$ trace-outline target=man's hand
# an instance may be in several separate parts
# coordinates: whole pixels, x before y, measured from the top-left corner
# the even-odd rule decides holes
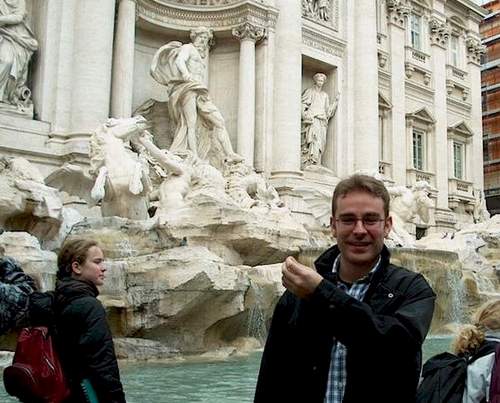
[[[310,297],[322,280],[324,278],[313,269],[301,264],[292,257],[288,257],[283,263],[282,268],[282,284],[291,292],[300,298],[306,298]]]

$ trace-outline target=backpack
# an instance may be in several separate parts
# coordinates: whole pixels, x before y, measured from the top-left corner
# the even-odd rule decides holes
[[[457,356],[448,352],[444,352],[429,359],[423,366],[422,375],[423,378],[418,388],[416,398],[416,403],[461,403],[466,382],[467,368],[468,363],[466,357]]]
[[[23,401],[31,402],[60,403],[70,395],[70,390],[63,373],[61,364],[53,344],[51,333],[48,326],[53,329],[53,293],[33,293],[30,302],[29,313],[32,318],[32,327],[23,328],[18,337],[13,363],[4,369],[3,376],[4,385],[8,394],[16,397]],[[46,326],[39,326],[45,321]]]
[[[497,344],[496,342],[485,341],[480,347],[473,356],[458,356],[448,352],[442,353],[430,358],[424,365],[422,371],[422,379],[417,390],[416,399],[416,403],[462,403],[467,377],[467,366],[479,358],[491,353],[495,351]]]

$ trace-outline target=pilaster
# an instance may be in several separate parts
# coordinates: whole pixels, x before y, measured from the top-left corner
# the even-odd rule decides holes
[[[447,106],[446,65],[447,60],[446,53],[446,48],[448,41],[449,33],[445,21],[432,17],[429,23],[429,31],[431,46],[431,55],[435,94],[434,103],[434,116],[435,120],[434,131],[434,141],[430,140],[429,144],[432,145],[435,164],[434,168],[436,177],[436,186],[438,190],[436,208],[444,210],[448,209],[448,181],[449,177],[448,164],[448,157]]]
[[[378,125],[378,67],[376,13],[376,1],[356,1],[354,7],[355,17],[353,52],[354,61],[353,80],[355,110],[354,130],[354,169],[378,172],[379,149],[378,138],[376,132]]]
[[[253,166],[254,162],[255,132],[255,50],[256,42],[262,39],[265,35],[265,29],[252,24],[246,21],[245,23],[232,30],[233,35],[240,40],[239,76],[238,109],[237,152],[244,157],[247,163]]]
[[[113,53],[112,91],[111,94],[111,115],[116,118],[123,118],[130,117],[132,113],[133,83],[134,69],[135,24],[136,16],[136,4],[135,0],[120,0],[118,7],[118,14]]]

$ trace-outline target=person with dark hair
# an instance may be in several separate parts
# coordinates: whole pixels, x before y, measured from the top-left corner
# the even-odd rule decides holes
[[[89,381],[95,391],[100,402],[113,403],[121,403],[126,401],[121,381],[111,333],[104,308],[97,298],[99,292],[97,287],[103,285],[106,271],[103,252],[96,241],[82,239],[72,239],[64,243],[58,255],[58,269],[55,295],[56,329],[55,342],[66,375],[70,384],[71,394],[68,402],[87,402],[81,385],[83,380]]]
[[[29,302],[29,295],[36,290],[36,286],[34,280],[29,276],[25,274],[17,261],[10,257],[0,257],[0,334],[4,334],[17,325],[21,321],[23,321],[27,311]]]
[[[293,257],[288,257],[282,265],[282,282],[286,289],[275,309],[263,355],[255,395],[255,402],[359,403],[363,402],[414,403],[421,365],[421,346],[429,329],[433,313],[435,294],[422,275],[391,264],[389,251],[384,245],[384,238],[388,236],[392,226],[389,205],[390,197],[383,183],[370,176],[356,174],[338,183],[334,192],[332,205],[331,230],[338,243],[326,251],[316,260],[314,269],[297,262]]]

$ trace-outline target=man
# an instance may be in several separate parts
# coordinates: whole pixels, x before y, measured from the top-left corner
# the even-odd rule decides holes
[[[302,152],[302,166],[317,165],[321,165],[321,158],[325,148],[328,123],[330,119],[335,113],[337,107],[339,95],[338,94],[334,102],[330,105],[329,97],[327,93],[322,90],[327,77],[322,73],[316,73],[313,77],[314,85],[303,92],[302,97],[302,142],[301,146]]]
[[[170,148],[171,152],[191,150],[196,158],[199,154],[202,159],[206,158],[213,138],[217,140],[224,154],[226,160],[239,162],[243,158],[234,152],[225,126],[225,122],[220,112],[210,98],[205,83],[205,76],[207,68],[206,61],[213,32],[203,26],[192,30],[190,36],[192,43],[185,44],[175,41],[166,44],[157,51],[153,59],[150,71],[153,78],[159,83],[167,86],[169,91],[168,107],[171,118],[176,127],[174,139]]]
[[[355,175],[340,182],[335,188],[332,204],[331,230],[338,244],[330,248],[315,261],[316,271],[299,263],[289,256],[282,265],[283,283],[287,290],[278,303],[272,321],[262,360],[254,402],[355,403],[375,402],[394,403],[414,403],[421,364],[421,346],[429,328],[434,308],[435,294],[421,275],[390,264],[390,254],[383,241],[392,228],[392,220],[389,214],[389,195],[383,183],[367,175]]]

